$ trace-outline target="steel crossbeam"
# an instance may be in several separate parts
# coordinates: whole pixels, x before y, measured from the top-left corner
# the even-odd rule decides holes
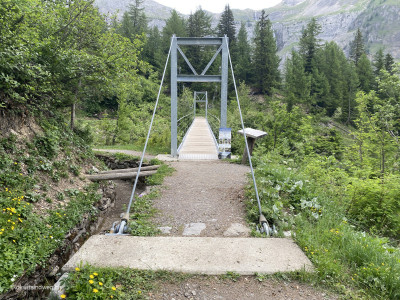
[[[178,154],[177,139],[177,111],[178,93],[177,82],[217,82],[221,83],[221,116],[220,127],[226,127],[227,123],[227,97],[228,93],[227,89],[228,85],[228,41],[227,37],[205,37],[201,38],[193,37],[177,37],[173,35],[171,43],[171,125],[171,156],[176,158]],[[199,75],[182,50],[178,45],[201,46],[220,46],[217,50],[200,75]],[[205,75],[219,54],[221,54],[221,74]],[[191,70],[193,74],[178,74],[178,52],[181,55]]]

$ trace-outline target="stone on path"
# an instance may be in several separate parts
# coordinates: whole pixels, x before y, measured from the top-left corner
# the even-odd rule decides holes
[[[158,229],[162,232],[160,233],[166,234],[170,234],[172,229],[172,227],[166,226],[162,227],[158,227]]]
[[[84,265],[88,263],[96,267],[124,267],[147,270],[163,270],[190,273],[198,273],[212,275],[224,274],[228,272],[235,272],[241,275],[253,275],[257,272],[267,274],[300,270],[304,268],[309,271],[313,266],[310,261],[293,241],[289,239],[279,238],[226,238],[204,237],[147,237],[125,236],[98,235],[90,237],[87,241],[63,268],[63,271],[71,271],[82,263]]]
[[[250,234],[251,230],[246,226],[242,224],[238,223],[233,223],[223,234],[223,236],[228,237],[243,236],[247,236]]]
[[[202,233],[200,232],[206,228],[206,225],[203,223],[188,223],[190,224],[185,224],[185,227],[182,234],[184,236],[198,236]]]

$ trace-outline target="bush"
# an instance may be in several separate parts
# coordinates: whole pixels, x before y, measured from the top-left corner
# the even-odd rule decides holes
[[[400,238],[400,176],[391,175],[382,179],[378,178],[372,179],[354,179],[351,184],[347,186],[347,191],[350,201],[348,209],[349,218],[353,219],[363,228],[373,233],[398,239]]]

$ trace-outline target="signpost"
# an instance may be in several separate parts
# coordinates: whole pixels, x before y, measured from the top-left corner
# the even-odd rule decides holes
[[[267,132],[250,128],[245,128],[245,132],[248,144],[250,157],[251,156],[255,143],[256,139],[260,138],[267,135]],[[246,149],[244,149],[244,151],[241,164],[246,164],[248,157]],[[240,130],[237,132],[243,135],[243,130]]]
[[[220,159],[230,158],[231,156],[231,128],[220,128],[219,131],[219,138],[218,143],[219,155],[218,155]]]

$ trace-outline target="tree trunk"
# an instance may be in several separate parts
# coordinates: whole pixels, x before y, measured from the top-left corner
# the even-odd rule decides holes
[[[137,172],[127,172],[123,173],[113,173],[94,175],[89,175],[85,176],[90,180],[93,181],[112,180],[121,179],[129,180],[129,179],[133,180],[137,176]],[[139,177],[149,176],[154,174],[157,173],[157,170],[153,170],[149,171],[146,171],[140,172]]]
[[[70,126],[72,130],[73,130],[75,126],[76,112],[76,103],[78,102],[79,92],[81,85],[81,79],[79,79],[78,85],[75,92],[75,97],[74,101],[71,106],[71,121]]]
[[[71,115],[70,126],[72,130],[74,129],[75,119],[75,115],[76,105],[74,101],[71,106]]]
[[[138,167],[136,168],[118,169],[111,170],[105,171],[98,173],[98,175],[107,174],[123,173],[136,172],[138,171]],[[151,166],[143,166],[141,167],[141,171],[157,170],[160,166],[161,165],[153,165]]]

